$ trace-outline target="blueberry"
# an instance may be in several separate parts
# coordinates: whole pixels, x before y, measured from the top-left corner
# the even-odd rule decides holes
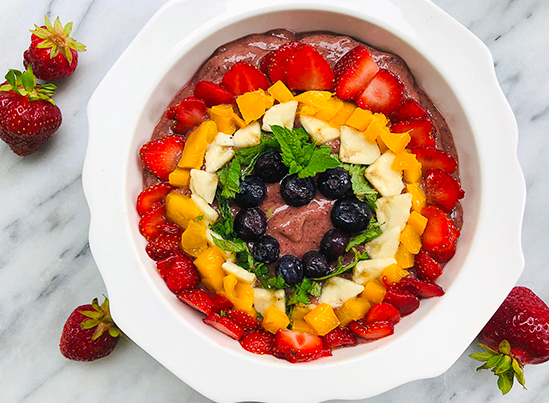
[[[234,231],[238,237],[245,241],[254,241],[265,234],[267,227],[267,218],[264,212],[258,207],[246,208],[240,210],[236,215],[234,221]]]
[[[341,256],[345,254],[345,250],[348,244],[349,240],[349,236],[342,231],[336,228],[332,228],[325,233],[320,243],[320,252],[330,261],[335,261]]]
[[[298,284],[302,281],[303,277],[303,269],[302,265],[300,261],[296,256],[292,255],[283,255],[278,261],[276,267],[276,276],[280,275],[284,280],[286,284],[290,286]]]
[[[296,207],[306,205],[315,197],[316,191],[316,186],[314,181],[311,177],[301,178],[295,173],[284,178],[281,183],[280,190],[281,195],[285,202],[290,205]]]
[[[289,169],[282,161],[280,153],[276,151],[272,151],[261,154],[258,158],[255,165],[255,175],[262,179],[266,183],[274,183],[279,181],[288,174]]]
[[[252,248],[252,255],[255,260],[263,263],[268,264],[275,262],[279,257],[280,251],[280,247],[279,243],[275,237],[268,235],[263,236],[253,243]]]
[[[326,258],[323,254],[316,250],[310,250],[303,255],[301,262],[303,266],[304,274],[305,277],[313,279],[323,277],[329,274],[331,268]]]
[[[331,211],[331,221],[334,226],[335,227],[348,234],[356,233],[364,230],[368,227],[370,220],[373,217],[373,213],[367,204],[359,200],[353,196],[348,196],[336,201]]]
[[[235,199],[236,204],[241,208],[250,207],[258,207],[264,200],[266,196],[267,190],[266,186],[262,179],[256,176],[247,176],[244,180],[240,182],[240,192],[236,194]]]
[[[317,181],[319,191],[326,197],[330,199],[337,199],[346,195],[352,188],[351,178],[348,172],[342,168],[334,168],[332,169],[328,169],[324,172],[319,174]]]

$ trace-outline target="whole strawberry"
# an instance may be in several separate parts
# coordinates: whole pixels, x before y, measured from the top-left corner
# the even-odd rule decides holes
[[[93,361],[104,357],[110,354],[114,349],[120,338],[120,331],[113,322],[109,309],[109,302],[106,297],[104,301],[100,307],[96,297],[91,304],[80,306],[73,311],[65,323],[61,337],[60,344],[60,351],[66,358],[77,361]]]
[[[52,98],[55,92],[56,86],[52,84],[36,85],[36,79],[30,66],[28,70],[22,73],[17,70],[10,70],[5,77],[6,81],[0,87],[0,138],[9,145],[13,152],[20,156],[25,156],[36,152],[57,130],[63,121],[60,109],[56,106]]]
[[[45,22],[45,26],[39,27],[35,24],[35,30],[32,30],[31,43],[29,49],[24,52],[24,67],[32,66],[37,78],[48,81],[58,80],[66,77],[72,74],[78,65],[78,52],[85,51],[86,47],[69,36],[72,30],[72,22],[68,23],[63,27],[57,16],[53,26],[47,16],[44,16]]]
[[[530,289],[523,287],[514,287],[503,303],[479,334],[478,338],[485,352],[472,354],[470,358],[487,362],[476,370],[491,369],[498,377],[498,388],[505,394],[511,389],[514,377],[524,387],[523,365],[528,364],[538,364],[549,360],[549,307],[536,295]]]

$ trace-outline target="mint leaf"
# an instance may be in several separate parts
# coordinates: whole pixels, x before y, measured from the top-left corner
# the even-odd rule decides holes
[[[368,242],[378,237],[382,234],[382,229],[381,231],[380,225],[375,218],[372,218],[366,230],[354,236],[350,239],[349,243],[346,248],[346,251],[348,251],[355,246]]]
[[[234,221],[230,209],[227,198],[225,198],[221,195],[222,191],[218,188],[216,192],[216,198],[218,206],[220,213],[220,218],[211,228],[214,232],[218,234],[224,239],[233,239],[233,229]]]
[[[222,187],[222,191],[221,195],[225,198],[234,198],[235,196],[240,190],[239,183],[240,185],[241,166],[237,159],[233,159],[230,165],[226,165],[217,172],[219,178],[219,182]]]
[[[237,240],[233,241],[222,239],[212,236],[213,241],[215,245],[226,251],[231,252],[245,252],[249,250],[245,242],[241,240]]]
[[[243,166],[247,166],[251,173],[251,171],[255,162],[259,156],[263,153],[280,148],[278,142],[275,138],[262,134],[261,143],[258,145],[247,148],[235,150],[235,159]],[[250,169],[251,164],[252,168]]]
[[[368,255],[365,253],[360,254],[354,247],[353,251],[355,255],[354,261],[347,265],[348,266],[343,266],[343,255],[338,260],[338,264],[335,270],[331,273],[323,277],[315,279],[318,280],[326,280],[333,277],[337,276],[350,270],[354,268],[359,261],[369,259]]]
[[[325,146],[321,146],[315,149],[308,163],[298,174],[300,178],[310,177],[314,176],[318,173],[324,172],[328,169],[335,168],[339,166],[337,161],[330,157],[331,153],[331,147]]]

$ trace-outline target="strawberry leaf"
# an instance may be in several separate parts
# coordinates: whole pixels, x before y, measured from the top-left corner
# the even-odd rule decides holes
[[[478,361],[488,361],[493,355],[489,353],[485,352],[479,352],[481,353],[476,353],[470,354],[470,358],[471,358]]]
[[[501,374],[498,379],[498,387],[501,391],[503,395],[507,394],[511,389],[513,384],[513,375],[510,371],[505,373]]]

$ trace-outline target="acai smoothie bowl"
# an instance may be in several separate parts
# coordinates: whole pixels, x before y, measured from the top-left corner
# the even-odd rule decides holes
[[[431,4],[420,0],[412,2],[385,1],[369,11],[352,2],[341,8],[321,3],[233,6],[199,26],[189,20],[187,1],[172,1],[156,14],[105,78],[89,103],[90,138],[83,178],[91,212],[90,245],[107,287],[116,324],[133,340],[193,388],[214,400],[311,401],[372,396],[411,380],[440,375],[459,357],[510,290],[523,268],[519,237],[525,186],[516,158],[516,123],[496,81],[489,53],[481,42]],[[179,31],[182,21],[190,21],[186,32]],[[162,44],[150,50],[150,37]]]

